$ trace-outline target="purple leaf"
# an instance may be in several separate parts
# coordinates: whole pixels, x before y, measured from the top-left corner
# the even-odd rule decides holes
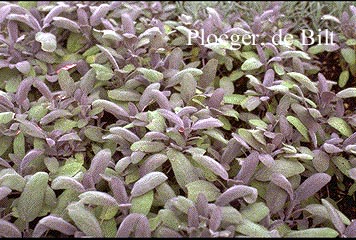
[[[1,237],[12,238],[21,238],[22,236],[22,235],[18,228],[13,224],[5,220],[1,219],[0,220],[0,235]]]
[[[153,89],[151,92],[151,93],[153,97],[156,101],[160,107],[160,108],[168,110],[171,110],[171,105],[168,99],[167,98],[161,91]]]
[[[177,127],[180,128],[184,127],[184,124],[181,118],[176,114],[172,112],[165,109],[159,109],[158,112],[165,118],[169,121],[175,124],[176,124]]]
[[[126,33],[135,34],[136,30],[135,29],[134,22],[130,15],[128,13],[124,13],[121,15],[121,19],[122,25],[123,33]]]
[[[0,17],[0,23],[1,23],[5,20],[7,16],[11,11],[11,6],[7,4],[3,6],[0,9],[1,14]]]
[[[36,226],[33,232],[32,237],[36,238],[41,237],[44,232],[48,230],[55,230],[67,235],[71,236],[72,235],[77,231],[77,228],[60,217],[50,215],[41,219]]]
[[[197,210],[195,206],[190,206],[192,207],[189,207],[187,215],[188,227],[190,227],[197,228],[199,225],[199,215]]]
[[[217,59],[212,59],[208,61],[208,62],[202,69],[203,73],[201,76],[199,81],[198,82],[198,86],[204,89],[205,88],[209,86],[214,80],[216,75],[217,69],[219,62]]]
[[[149,141],[159,140],[168,141],[170,138],[166,135],[165,134],[160,132],[156,132],[152,131],[153,132],[147,132],[144,137],[143,140],[151,140]]]
[[[72,116],[72,114],[67,110],[61,109],[57,109],[55,110],[54,110],[49,113],[40,120],[40,124],[42,125],[46,125],[58,119],[59,118],[63,118],[68,116]]]
[[[322,73],[318,73],[318,83],[319,93],[321,94],[325,92],[328,92],[329,90],[328,84],[326,79],[324,75]]]
[[[248,183],[255,172],[255,170],[259,162],[258,156],[258,152],[254,151],[250,152],[252,153],[240,164],[242,165],[240,170],[237,175],[237,176],[233,179],[242,181],[244,184],[248,184]]]
[[[325,199],[321,199],[321,201],[325,208],[326,208],[329,215],[331,221],[340,234],[343,234],[346,228],[345,229],[345,225],[342,220],[339,214],[336,210],[334,206]]]
[[[191,129],[194,130],[205,129],[218,127],[222,127],[223,125],[223,123],[219,120],[212,117],[208,117],[210,118],[204,119],[199,120],[192,125]]]
[[[128,203],[129,199],[126,191],[124,183],[117,177],[111,177],[110,182],[109,180],[109,185],[114,197],[119,204],[121,204]]]
[[[264,76],[263,84],[265,87],[269,87],[272,86],[275,78],[275,73],[273,69],[268,69],[270,70],[267,70]]]
[[[308,198],[313,195],[317,192],[329,182],[330,182],[331,178],[328,174],[324,173],[318,173],[314,174],[308,178],[296,189],[295,194],[295,198],[294,203],[298,203]]]
[[[71,189],[76,191],[80,193],[80,192],[84,192],[85,190],[82,184],[75,179],[71,177],[64,176],[60,176],[52,180],[51,187],[53,190],[64,189]]]
[[[84,8],[87,6],[83,5],[83,7],[78,7],[77,11],[78,21],[79,25],[84,26],[88,26],[89,24],[89,19],[87,18],[89,18],[87,13]]]
[[[198,213],[200,216],[207,217],[208,215],[208,201],[206,197],[203,193],[199,193],[197,199],[197,206],[196,204]]]
[[[20,167],[20,172],[24,172],[22,171],[27,167],[29,163],[35,159],[40,156],[44,153],[44,151],[40,149],[32,149],[34,150],[30,150],[24,157],[21,162]]]
[[[179,49],[178,47],[173,49],[167,59],[167,61],[168,59],[169,69],[173,69],[178,70],[182,64],[183,62],[183,52],[180,47]]]
[[[356,237],[356,220],[354,219],[352,220],[350,225],[346,227],[346,231],[345,229],[344,234],[346,237],[352,238]]]
[[[220,207],[216,206],[217,207],[214,207],[210,214],[209,225],[209,229],[211,229],[213,231],[217,231],[220,226],[222,219],[222,211]]]
[[[143,176],[150,172],[154,171],[154,170],[162,165],[168,158],[166,155],[159,153],[155,154],[153,154],[153,155],[147,158],[141,166],[139,170],[140,171],[140,175]]]
[[[73,133],[69,133],[62,136],[56,141],[60,142],[73,141],[82,141],[78,134],[75,132]]]
[[[135,238],[147,238],[151,237],[151,234],[149,222],[146,216],[141,216],[143,217],[140,217],[138,221],[137,221],[135,233]]]
[[[293,189],[291,184],[285,176],[280,173],[273,173],[271,178],[271,182],[273,183],[284,190],[288,193],[291,200],[292,201],[294,200]]]
[[[129,118],[129,115],[124,108],[121,107],[114,103],[107,100],[102,99],[98,99],[94,101],[93,100],[92,106],[95,107],[101,107],[106,111],[114,115],[117,119],[121,119],[123,117]]]
[[[30,136],[45,139],[46,137],[46,135],[45,131],[35,124],[27,120],[22,120],[16,119],[21,123],[20,126],[20,130],[24,133],[30,135]]]
[[[327,143],[324,143],[323,146],[323,148],[325,152],[330,154],[339,153],[343,152],[344,151],[340,148],[335,146],[335,145]]]
[[[241,149],[241,144],[238,143],[235,138],[231,138],[233,139],[230,139],[221,157],[221,163],[228,171],[230,168],[230,163],[236,158],[238,154]]]
[[[32,77],[28,77],[21,81],[21,82],[16,92],[15,98],[18,105],[22,105],[23,103],[27,98],[29,92],[33,83],[36,80]]]
[[[152,93],[153,90],[159,90],[160,86],[160,84],[158,83],[153,83],[146,87],[142,94],[139,102],[138,105],[139,110],[144,110],[144,108],[150,104],[153,98]]]
[[[190,106],[185,106],[187,107],[184,107],[176,114],[180,117],[182,117],[186,115],[190,115],[198,111],[198,109],[194,107]]]
[[[134,197],[142,195],[151,190],[155,188],[168,179],[168,177],[164,174],[161,172],[152,172],[147,174],[138,180],[134,185],[131,192],[131,196]]]
[[[267,187],[266,193],[265,196],[266,204],[270,210],[271,214],[274,214],[278,212],[284,208],[287,200],[288,196],[287,192],[278,186],[272,183],[269,183]]]
[[[260,154],[259,153],[258,158],[264,165],[268,167],[272,167],[274,165],[275,161],[271,155],[269,154]]]
[[[312,160],[313,164],[315,168],[318,172],[325,172],[329,167],[330,160],[330,156],[326,153],[323,151],[318,149],[313,151],[314,155],[314,157]]]
[[[169,228],[165,227],[161,227],[159,230],[158,235],[159,237],[170,238],[182,238],[183,236],[177,232]]]
[[[145,215],[136,213],[132,213],[127,216],[124,219],[120,225],[120,226],[116,234],[116,237],[124,238],[128,238],[133,231],[135,231],[135,228],[139,228],[139,226],[137,226],[139,222],[141,223],[143,222],[139,219],[147,219]],[[148,226],[143,226],[146,227]]]
[[[208,169],[225,180],[227,180],[229,176],[228,175],[227,171],[225,169],[220,163],[216,161],[212,158],[208,156],[202,155],[193,155],[193,159],[199,164]]]
[[[54,17],[53,16],[53,20],[52,25],[56,26],[57,28],[61,28],[66,29],[72,32],[79,33],[80,31],[80,27],[76,22],[71,20],[67,18],[61,17],[56,17],[58,16]]]
[[[209,99],[209,100],[207,105],[211,108],[220,108],[221,104],[222,100],[223,102],[225,90],[223,88],[219,88],[215,90]]]
[[[125,128],[121,127],[112,127],[111,129],[110,127],[110,132],[114,134],[116,134],[122,137],[129,142],[132,143],[140,140],[140,138],[135,134],[131,131]]]
[[[1,186],[3,187],[0,187],[0,200],[1,200],[8,196],[12,191],[11,189],[5,186]]]
[[[251,148],[238,134],[234,133],[232,133],[232,137],[241,145],[247,149],[250,150]]]
[[[52,100],[52,93],[46,84],[42,81],[38,79],[36,79],[33,84],[33,86],[39,90],[41,94],[49,100]]]
[[[10,164],[5,160],[0,157],[0,166],[2,166],[6,168],[12,168]]]
[[[7,27],[9,35],[10,41],[13,43],[15,43],[18,38],[18,23],[15,21],[8,21]]]
[[[100,151],[94,156],[94,157],[91,162],[90,168],[88,170],[85,174],[86,175],[91,175],[93,178],[94,183],[97,183],[101,178],[101,176],[99,175],[104,173],[106,168],[111,160],[111,151],[108,149],[104,149]]]
[[[11,109],[12,109],[14,108],[14,104],[9,100],[10,99],[2,95],[0,95],[0,104],[1,104]]]
[[[255,202],[257,198],[257,193],[258,195],[257,189],[256,189],[252,187],[241,185],[238,185],[231,187],[228,189],[218,197],[215,203],[218,206],[224,206],[228,204],[232,201],[239,198],[243,198],[246,202],[251,204]]]
[[[284,136],[285,137],[291,136],[292,132],[293,134],[293,129],[290,125],[288,121],[284,115],[280,115],[279,120],[280,131]]]
[[[50,11],[43,20],[43,28],[45,28],[49,25],[53,18],[59,15],[66,10],[69,6],[69,5],[61,3],[60,5],[56,6],[50,10]]]
[[[89,20],[90,20],[90,25],[94,27],[100,24],[101,22],[101,18],[105,17],[107,14],[111,9],[110,5],[105,3],[97,7],[96,8],[94,12],[92,14]]]

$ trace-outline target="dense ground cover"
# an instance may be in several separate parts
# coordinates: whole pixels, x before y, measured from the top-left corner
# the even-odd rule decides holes
[[[205,2],[73,2],[0,2],[0,225],[1,237],[189,237],[235,237],[240,236],[263,237],[355,237],[356,145],[355,83],[356,69],[356,8],[350,3],[265,2],[257,3],[230,2],[213,4]],[[207,35],[259,34],[258,42],[235,49],[231,40],[202,45],[199,38],[192,39],[192,44],[187,44],[191,30],[202,31]],[[301,29],[310,29],[319,34],[322,41],[327,39],[326,29],[334,32],[334,44],[303,44]],[[293,34],[293,41],[272,44],[272,38],[280,32]]]

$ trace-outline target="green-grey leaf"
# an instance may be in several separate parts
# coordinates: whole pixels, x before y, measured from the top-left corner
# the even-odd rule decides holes
[[[174,230],[179,231],[182,223],[181,221],[175,214],[172,210],[167,209],[163,209],[159,211],[158,214],[162,221],[163,225],[164,225]]]
[[[347,88],[337,93],[336,96],[340,98],[349,98],[356,97],[356,88]]]
[[[332,117],[328,119],[328,124],[337,130],[343,135],[347,137],[351,136],[353,133],[352,129],[351,128],[348,123],[344,120],[340,118],[336,117]]]
[[[330,219],[328,211],[325,206],[324,206],[320,204],[310,204],[304,208],[304,209],[313,215],[321,217],[326,219]],[[349,225],[351,222],[342,212],[336,209],[335,210],[337,211],[341,218],[344,224]]]
[[[93,63],[93,64],[89,65],[95,70],[96,76],[97,79],[103,81],[107,81],[111,79],[114,75],[113,70],[110,68],[100,64]]]
[[[297,118],[293,116],[287,116],[287,118],[288,122],[292,124],[301,134],[307,141],[310,141],[309,137],[308,130],[301,121]]]
[[[311,59],[307,53],[300,51],[284,51],[286,52],[282,52],[280,55],[281,58],[293,58],[293,57],[306,59],[310,60]]]
[[[80,182],[73,178],[65,176],[58,176],[57,178],[53,179],[51,185],[52,189],[56,190],[61,189],[71,189],[78,192],[82,192],[86,190],[85,189]],[[50,159],[52,158],[48,158],[46,159]]]
[[[26,153],[25,150],[25,138],[23,133],[21,132],[15,136],[13,143],[13,150],[16,155],[22,158],[24,157]]]
[[[164,77],[162,73],[157,71],[153,69],[149,69],[140,67],[141,68],[137,68],[137,72],[138,71],[143,74],[145,78],[149,80],[149,81],[154,83],[155,82],[159,82],[164,79],[162,78]]]
[[[310,91],[314,93],[318,93],[318,89],[312,81],[306,76],[300,73],[296,72],[290,72],[286,74],[291,77],[298,82],[304,86]]]
[[[69,96],[73,94],[75,90],[75,86],[74,88],[75,83],[73,79],[70,75],[68,71],[64,70],[60,70],[58,74],[58,82],[62,90],[66,92],[68,95]]]
[[[0,171],[0,186],[5,186],[10,188],[10,189],[22,192],[26,184],[26,180],[13,169],[11,169],[7,168]]]
[[[209,202],[214,201],[215,201],[220,194],[221,194],[219,189],[212,183],[207,181],[202,180],[198,180],[187,184],[186,187],[188,191],[188,198],[194,201],[196,201],[197,198],[200,193],[203,193]]]
[[[271,237],[270,233],[265,227],[251,221],[247,219],[243,219],[243,221],[237,225],[235,230],[247,236],[254,237]]]
[[[21,219],[27,222],[31,222],[38,216],[42,209],[44,204],[44,200],[49,176],[46,172],[37,172],[29,179],[25,186],[24,190],[20,196],[17,208],[19,215]]]
[[[103,233],[105,238],[115,238],[117,231],[117,226],[116,222],[114,218],[111,218],[111,219],[103,221],[100,226],[101,226],[102,230]]]
[[[97,237],[99,238],[103,237],[103,234],[98,221],[93,213],[86,209],[82,203],[72,203],[74,204],[70,204],[67,208],[68,212],[68,214],[70,217],[74,222],[78,228],[88,236],[93,237]]]
[[[271,177],[273,173],[280,173],[286,177],[288,177],[287,178],[292,176],[297,175],[305,171],[304,165],[295,160],[277,159],[279,160],[276,160],[274,165],[271,167],[262,166],[262,168],[256,172],[255,176],[258,181],[270,181]]]
[[[56,36],[51,33],[37,32],[35,36],[35,40],[41,43],[41,49],[44,51],[49,52],[53,52],[55,51],[57,47],[57,43]]]
[[[154,195],[153,190],[152,190],[148,192],[140,196],[139,196],[132,198],[131,202],[131,206],[130,213],[140,213],[146,215],[149,213],[154,199]]]
[[[131,151],[140,151],[150,153],[159,152],[163,150],[166,146],[164,143],[160,142],[154,142],[141,140],[134,143],[130,146]]]
[[[222,211],[222,221],[225,222],[236,224],[238,224],[242,222],[243,220],[243,218],[241,214],[238,210],[233,207],[229,206],[224,206],[226,207],[221,207]]]
[[[252,204],[251,204],[244,208],[240,210],[240,213],[246,218],[253,222],[257,223],[259,222],[269,214],[269,209],[264,202],[256,202]]]
[[[116,200],[112,196],[107,193],[98,191],[87,191],[79,195],[80,201],[81,202],[85,204],[95,205],[106,206],[117,206],[118,208],[118,204]]]
[[[67,42],[66,46],[69,52],[74,53],[78,51],[84,47],[86,43],[86,40],[84,35],[80,33],[71,32],[67,40]]]
[[[109,98],[114,99],[120,101],[129,101],[136,102],[140,101],[141,94],[133,90],[127,89],[116,89],[112,90],[109,90],[108,93]]]
[[[189,183],[196,181],[199,179],[194,167],[193,166],[190,161],[186,158],[184,154],[176,150],[169,148],[167,151],[167,155],[170,162],[177,182],[181,188],[185,189],[187,188],[185,186]]]
[[[195,95],[196,91],[197,82],[193,76],[193,75],[190,74],[188,72],[185,76],[185,78],[182,82],[181,80],[181,96],[182,98],[186,103],[190,101],[191,98]]]
[[[194,76],[198,76],[203,74],[203,71],[199,69],[195,68],[188,68],[184,69],[179,72],[172,77],[172,79],[180,78],[180,77],[185,75],[185,74],[189,73]]]
[[[102,129],[98,127],[94,126],[88,126],[84,131],[85,136],[91,140],[95,142],[104,142],[103,138],[102,140],[103,133],[101,131]]]
[[[13,120],[15,113],[11,112],[1,112],[0,115],[0,124],[6,124],[10,122],[12,120]]]
[[[58,197],[56,207],[50,212],[53,214],[57,215],[62,216],[67,214],[66,208],[68,205],[69,204],[74,201],[78,201],[78,192],[75,191],[70,189],[66,189],[68,190],[64,190],[62,194]]]
[[[345,158],[341,156],[336,156],[331,159],[332,161],[341,172],[348,177],[350,177],[350,175],[349,171],[352,167],[351,163]]]
[[[311,238],[315,237],[322,238],[334,238],[338,236],[339,235],[338,232],[333,229],[327,227],[324,227],[320,228],[313,228],[304,230],[294,231],[289,232],[285,237],[292,238]]]
[[[356,54],[354,49],[347,47],[349,48],[343,48],[341,49],[341,53],[343,57],[348,64],[353,65],[356,63]]]
[[[347,83],[349,79],[349,75],[350,75],[348,70],[344,70],[344,72],[343,70],[339,76],[338,84],[340,88],[346,87],[345,86]],[[356,96],[356,93],[354,93],[355,94]]]
[[[257,59],[253,57],[248,59],[241,65],[241,69],[244,71],[247,71],[256,69],[260,68],[263,64]]]
[[[168,178],[164,173],[160,172],[150,172],[138,180],[134,185],[131,192],[131,196],[134,197],[142,195],[155,188],[167,180]]]
[[[244,100],[248,97],[247,96],[240,94],[231,94],[229,95],[224,95],[224,102],[225,104],[229,104],[240,105],[243,101]]]

